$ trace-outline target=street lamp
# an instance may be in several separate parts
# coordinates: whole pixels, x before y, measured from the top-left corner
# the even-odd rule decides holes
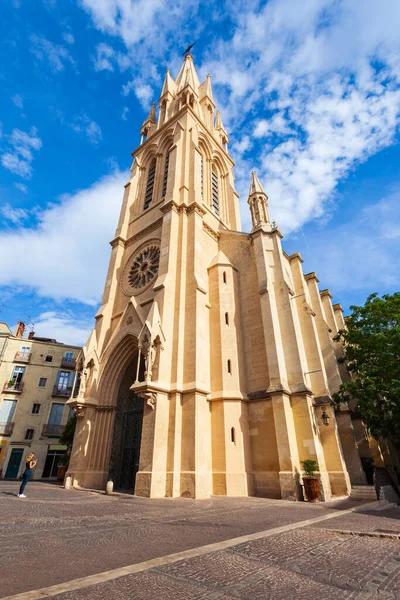
[[[328,426],[330,421],[330,418],[327,412],[326,413],[326,408],[324,404],[321,408],[322,411],[321,418],[325,426]]]

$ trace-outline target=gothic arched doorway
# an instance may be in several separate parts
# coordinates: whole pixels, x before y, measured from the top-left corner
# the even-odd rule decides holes
[[[136,475],[139,469],[140,449],[143,419],[144,401],[130,390],[130,386],[134,383],[136,376],[137,354],[129,364],[121,381],[118,392],[113,435],[109,471],[109,476],[113,481],[116,489],[134,492]],[[139,380],[143,380],[144,373],[140,373]]]

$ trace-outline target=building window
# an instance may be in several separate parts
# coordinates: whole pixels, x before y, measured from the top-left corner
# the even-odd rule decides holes
[[[233,426],[231,429],[231,440],[234,444],[235,442],[235,429]]]
[[[22,381],[25,371],[25,367],[17,366],[16,366],[13,371],[10,379],[7,385],[8,389],[14,389],[20,391],[22,390]]]
[[[232,374],[231,365],[231,361],[229,358],[227,362],[228,373],[231,374]]]
[[[41,405],[40,403],[34,403],[32,407],[32,409],[31,413],[34,414],[38,414],[40,413],[40,409]]]
[[[26,428],[25,439],[26,440],[32,440],[34,436],[34,429],[32,428],[28,428],[27,430]]]
[[[73,352],[66,352],[64,356],[64,357],[68,359],[72,359],[73,357]]]
[[[227,282],[226,272],[223,272],[223,283],[226,284]]]
[[[52,363],[53,360],[53,356],[51,355],[46,355],[45,358],[45,362],[48,363]]]
[[[164,172],[163,182],[162,197],[164,198],[166,194],[167,188],[168,179],[169,159],[169,150],[166,155],[165,161]]]
[[[225,321],[226,325],[229,325],[229,316],[227,312],[225,314]]]
[[[219,215],[219,186],[218,175],[215,169],[216,168],[213,168],[212,173],[212,206],[216,215]]]
[[[144,211],[148,208],[152,200],[154,185],[155,179],[156,163],[156,159],[154,158],[149,167],[148,172],[148,176],[145,194],[144,207]]]
[[[31,347],[29,346],[22,346],[19,352],[19,353],[21,356],[21,358],[28,358],[31,350]]]
[[[45,378],[41,377],[39,380],[38,387],[42,387],[42,388],[46,387],[47,383],[47,378]]]
[[[69,386],[69,384],[72,373],[70,372],[59,371],[58,379],[57,384],[57,389],[60,390],[66,390]]]
[[[13,421],[13,418],[16,407],[17,402],[14,400],[3,400],[1,404],[0,411],[0,423],[9,423]]]
[[[53,425],[58,425],[61,423],[64,409],[64,404],[53,403],[51,407],[50,416],[49,414],[48,424]]]

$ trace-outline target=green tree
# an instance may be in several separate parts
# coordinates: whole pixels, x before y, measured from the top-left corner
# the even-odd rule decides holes
[[[352,376],[351,381],[343,383],[338,393],[333,396],[336,403],[351,403],[352,408],[361,413],[371,435],[376,438],[383,437],[391,440],[395,445],[400,446],[400,293],[380,297],[376,294],[369,295],[364,306],[351,306],[352,314],[346,321],[347,330],[340,330],[335,340],[343,343],[345,347],[345,359],[347,368]]]
[[[62,434],[59,439],[60,444],[67,446],[68,450],[67,449],[68,455],[72,448],[75,431],[77,420],[75,413],[69,420],[66,425]]]

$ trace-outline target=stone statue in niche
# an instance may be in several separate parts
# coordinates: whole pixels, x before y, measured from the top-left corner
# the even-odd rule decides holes
[[[153,367],[156,360],[157,354],[162,347],[159,336],[158,335],[154,341],[146,335],[142,341],[141,346],[142,352],[144,357],[145,365],[145,373],[144,375],[145,381],[152,381]]]
[[[79,394],[80,398],[84,396],[87,388],[91,381],[93,373],[94,362],[92,358],[86,365],[81,372],[80,383]]]

